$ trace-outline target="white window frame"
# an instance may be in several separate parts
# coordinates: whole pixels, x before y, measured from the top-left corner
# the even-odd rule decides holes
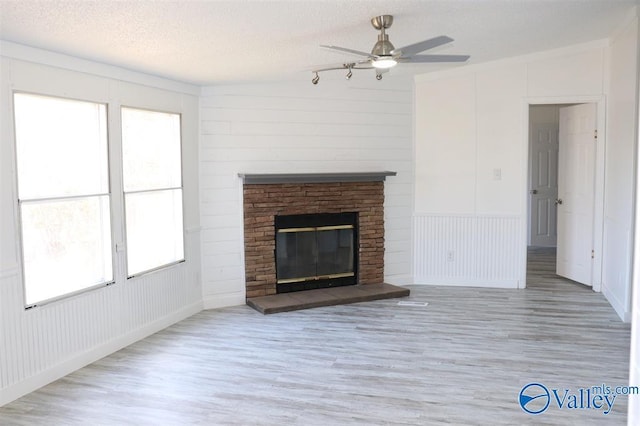
[[[127,250],[127,254],[124,259],[126,275],[126,279],[132,279],[161,270],[186,262],[185,211],[184,186],[183,147],[183,118],[182,113],[174,111],[141,107],[130,105],[120,105],[119,108],[120,117],[121,153],[120,163],[121,167],[121,173],[123,209],[124,239]],[[125,191],[124,148],[124,133],[122,116],[125,109],[155,113],[177,115],[179,123],[179,149],[180,157],[178,161],[180,166],[180,185],[175,187],[166,187],[141,190]],[[133,273],[129,273],[129,262],[128,255],[129,245],[127,223],[127,195],[151,193],[165,191],[180,191],[181,201],[182,225],[181,223],[182,257],[179,259],[144,270]]]
[[[116,283],[116,272],[114,234],[113,201],[111,178],[112,163],[109,130],[109,106],[107,102],[88,99],[76,98],[22,90],[12,90],[11,95],[11,115],[14,128],[13,134],[15,177],[15,196],[17,212],[18,241],[22,282],[23,302],[25,309],[30,309],[74,296]],[[21,198],[19,190],[20,171],[18,164],[18,138],[16,126],[16,112],[15,103],[16,95],[27,95],[60,100],[81,102],[104,106],[105,114],[106,150],[106,169],[107,175],[106,179],[107,185],[105,193],[75,195],[47,197]],[[27,290],[24,233],[24,227],[22,219],[22,207],[25,203],[29,204],[39,202],[62,201],[85,199],[90,199],[96,197],[106,197],[108,204],[109,232],[109,250],[111,270],[111,279],[106,281],[90,285],[80,289],[30,303],[27,302]]]

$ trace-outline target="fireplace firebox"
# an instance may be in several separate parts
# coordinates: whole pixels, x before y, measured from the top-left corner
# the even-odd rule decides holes
[[[276,291],[280,293],[357,284],[358,248],[358,214],[349,212],[337,213],[305,214],[275,216],[275,229]]]

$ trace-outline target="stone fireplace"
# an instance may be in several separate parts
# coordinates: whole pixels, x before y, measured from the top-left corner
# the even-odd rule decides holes
[[[243,191],[246,297],[251,298],[278,294],[278,285],[288,284],[286,292],[316,288],[315,283],[324,279],[329,283],[324,286],[346,285],[344,280],[350,272],[346,269],[349,259],[336,260],[338,267],[333,273],[323,273],[324,269],[314,275],[303,268],[300,277],[292,278],[285,275],[289,272],[277,268],[276,248],[278,229],[285,229],[284,233],[295,232],[296,226],[289,226],[293,222],[277,227],[275,222],[282,222],[282,218],[301,217],[312,215],[316,217],[338,217],[342,214],[352,215],[356,218],[355,223],[352,257],[354,266],[352,284],[382,284],[384,279],[384,181],[386,176],[393,176],[396,172],[373,172],[369,173],[356,173],[239,175],[244,179]],[[323,244],[328,247],[336,246],[338,251],[349,257],[347,237],[348,232],[343,232],[332,239],[323,233],[321,238],[330,242]],[[312,226],[297,226],[305,232],[317,227],[320,232],[336,229],[348,229],[346,222],[322,224],[313,222]],[[292,241],[298,237],[280,235],[280,241]],[[310,240],[309,234],[299,234],[302,241]]]

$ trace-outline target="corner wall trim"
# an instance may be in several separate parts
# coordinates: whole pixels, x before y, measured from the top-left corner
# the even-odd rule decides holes
[[[621,300],[617,297],[616,293],[609,290],[609,287],[603,284],[602,289],[602,293],[615,311],[621,320],[626,323],[631,323],[632,314]]]

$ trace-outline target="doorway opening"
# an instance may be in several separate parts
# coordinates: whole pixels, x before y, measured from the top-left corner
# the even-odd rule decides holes
[[[602,174],[597,173],[602,151],[598,145],[598,102],[587,103],[530,104],[528,111],[529,124],[528,201],[527,247],[529,253],[536,248],[555,253],[555,274],[587,286],[592,286],[595,291],[600,291],[598,275],[600,268],[595,267],[602,257],[596,258],[596,245],[602,234],[598,233],[596,224],[603,219],[597,215],[598,193],[598,180]]]
[[[559,113],[560,105],[530,105],[529,110],[529,206],[528,247],[557,247],[557,217],[558,181],[559,130]]]

